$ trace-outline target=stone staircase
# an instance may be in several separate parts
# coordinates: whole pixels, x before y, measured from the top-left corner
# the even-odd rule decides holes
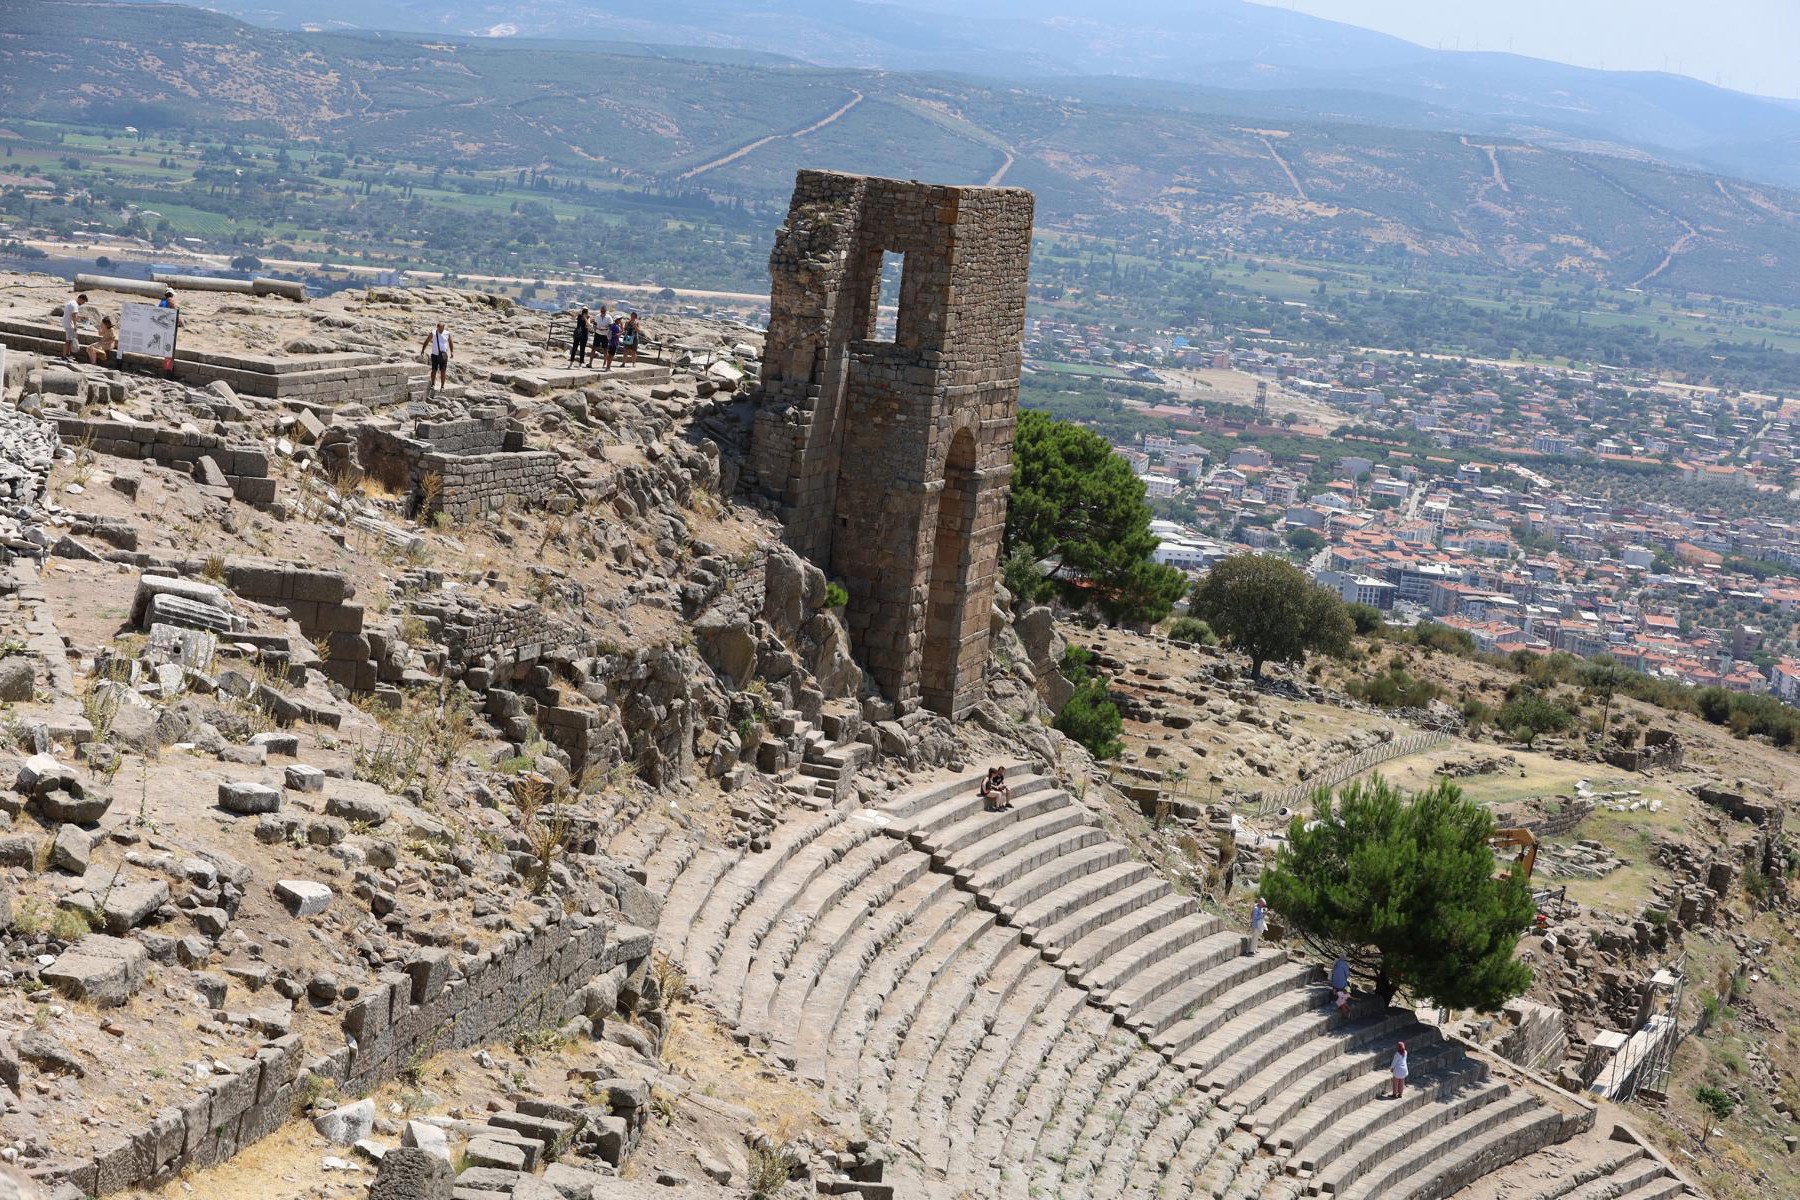
[[[1179,1197],[1292,1200],[1305,1194],[1365,1198],[1447,1197],[1472,1178],[1565,1138],[1592,1115],[1574,1103],[1556,1107],[1532,1088],[1491,1077],[1489,1066],[1405,1013],[1362,1001],[1345,1020],[1329,1007],[1316,970],[1269,946],[1249,955],[1245,938],[1169,887],[1053,780],[1020,765],[1012,770],[1014,810],[984,813],[973,775],[920,789],[877,810],[797,812],[771,830],[764,850],[746,853],[701,847],[678,835],[640,838],[649,885],[667,896],[658,942],[741,1038],[823,1088],[836,1108],[860,1114],[868,1132],[912,1153],[925,1173],[896,1194],[955,1197]],[[1400,1037],[1413,1051],[1414,1085],[1402,1101],[1385,1100],[1388,1055]]]

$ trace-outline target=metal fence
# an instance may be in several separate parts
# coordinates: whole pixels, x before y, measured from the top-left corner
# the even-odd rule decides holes
[[[1237,807],[1256,816],[1267,816],[1286,808],[1292,808],[1307,800],[1321,787],[1332,788],[1387,761],[1433,749],[1451,740],[1444,733],[1421,731],[1394,738],[1332,765],[1305,782],[1272,792],[1264,791],[1249,794],[1236,802]]]

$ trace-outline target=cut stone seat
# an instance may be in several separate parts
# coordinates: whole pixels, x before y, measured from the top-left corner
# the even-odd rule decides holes
[[[1279,1057],[1259,1064],[1250,1075],[1225,1084],[1231,1104],[1247,1114],[1239,1126],[1254,1131],[1258,1123],[1267,1124],[1260,1111],[1267,1102],[1301,1079],[1316,1079],[1319,1072],[1341,1071],[1343,1062],[1376,1048],[1391,1049],[1396,1040],[1406,1040],[1410,1048],[1423,1028],[1410,1013],[1368,1002],[1359,1009],[1353,1006],[1349,1024],[1335,1023],[1323,1031],[1299,1042]],[[1216,1082],[1224,1073],[1214,1072]]]
[[[1242,939],[1233,933],[1224,933],[1197,944],[1161,965],[1153,975],[1113,993],[1123,1022],[1179,1056],[1209,1031],[1271,997],[1298,989],[1312,973],[1311,969],[1289,961],[1284,951],[1266,949],[1252,956],[1242,955]]]
[[[998,811],[988,811],[979,799],[965,804],[974,810],[952,824],[917,829],[909,836],[912,844],[941,860],[956,861],[958,853],[1006,829],[1055,810],[1075,806],[1067,793],[1051,785],[1051,780],[1033,779],[1029,790],[1023,787],[1013,795],[1011,807]]]
[[[838,1023],[825,1040],[822,1071],[835,1099],[853,1104],[856,1087],[862,1076],[858,1065],[872,1034],[873,1024],[883,1016],[888,998],[916,963],[968,913],[975,911],[971,897],[949,886],[931,896],[914,917],[901,923],[891,936],[882,940],[872,961],[859,965],[839,1014]],[[925,878],[949,882],[948,878],[934,873]],[[844,1094],[847,1079],[849,1094]]]
[[[1364,1019],[1343,1032],[1344,1042],[1337,1052],[1277,1088],[1259,1085],[1257,1090],[1242,1098],[1247,1110],[1240,1123],[1270,1145],[1290,1149],[1293,1143],[1283,1139],[1282,1129],[1313,1102],[1343,1086],[1384,1068],[1391,1058],[1394,1042],[1405,1040],[1411,1061],[1424,1065],[1431,1050],[1441,1044],[1438,1028],[1416,1022],[1410,1015],[1398,1010],[1389,1010]]]
[[[1685,1187],[1681,1180],[1669,1173],[1663,1165],[1640,1151],[1631,1161],[1616,1165],[1614,1170],[1561,1195],[1557,1200],[1670,1200],[1681,1195]]]
[[[1008,858],[1016,852],[1054,839],[1057,834],[1079,827],[1097,829],[1086,810],[1072,804],[1065,803],[1046,807],[1017,821],[1003,820],[1010,817],[1019,816],[1019,812],[993,814],[997,819],[982,835],[951,854],[932,853],[934,863],[950,868],[959,878],[970,878],[983,869]],[[994,880],[995,884],[1009,882],[1024,871],[1017,871],[1008,878]],[[1040,857],[1030,860],[1030,867],[1034,867],[1049,859]]]
[[[1246,1003],[1233,1015],[1229,996],[1223,998],[1227,1003],[1211,1004],[1198,1011],[1195,1016],[1216,1022],[1213,1030],[1177,1055],[1177,1061],[1201,1073],[1204,1081],[1216,1090],[1223,1086],[1246,1051],[1269,1050],[1278,1055],[1291,1048],[1290,1044],[1326,1027],[1327,1018],[1314,993],[1283,980],[1280,973],[1269,974],[1269,989],[1257,1003]]]
[[[737,862],[737,855],[710,849],[699,849],[681,868],[666,892],[663,913],[658,925],[666,937],[662,951],[671,962],[683,962],[688,931],[692,929],[695,917],[710,895],[714,884]]]
[[[1325,1058],[1333,1056],[1341,1050],[1346,1034],[1360,1018],[1381,1010],[1372,1000],[1353,1006],[1348,1021],[1316,994],[1309,1009],[1284,1008],[1286,1015],[1271,1021],[1237,1050],[1213,1066],[1206,1075],[1206,1085],[1223,1092],[1236,1103],[1249,1101],[1242,1093],[1252,1078],[1282,1085]]]
[[[1020,945],[1015,932],[995,924],[964,946],[927,989],[913,1013],[895,1056],[888,1107],[890,1117],[897,1111],[909,1110],[918,1085],[930,1068],[940,1046],[961,1013],[980,998],[982,988],[1004,959]]]
[[[1155,1195],[1180,1142],[1204,1112],[1205,1097],[1187,1085],[1182,1073],[1164,1069],[1140,1094],[1133,1104],[1142,1108],[1142,1116],[1126,1115],[1124,1135],[1111,1138],[1097,1166],[1091,1194],[1096,1197],[1147,1196]]]
[[[962,1080],[966,1068],[978,1052],[988,1028],[1041,960],[1030,948],[1015,941],[1004,945],[998,956],[977,973],[973,991],[953,997],[947,1023],[937,1014],[922,1014],[902,1048],[903,1064],[909,1052],[914,1056],[906,1071],[896,1070],[896,1079],[890,1087],[887,1112],[891,1136],[904,1144],[922,1147],[929,1137],[942,1131],[941,1121]],[[912,1069],[921,1058],[925,1061],[922,1069]]]
[[[1362,1171],[1355,1182],[1338,1189],[1341,1200],[1424,1200],[1449,1194],[1491,1167],[1518,1159],[1547,1145],[1561,1125],[1560,1114],[1528,1093],[1520,1093],[1462,1113],[1457,1118],[1439,1123],[1405,1147],[1406,1151],[1378,1164],[1361,1159]]]
[[[702,849],[697,842],[671,834],[661,840],[655,848],[641,860],[645,874],[647,887],[659,895],[667,896],[676,880]]]
[[[1360,1121],[1387,1119],[1374,1105],[1378,1098],[1389,1093],[1391,1050],[1385,1054],[1378,1052],[1361,1060],[1365,1069],[1351,1074],[1312,1099],[1264,1140],[1272,1146],[1290,1152],[1291,1163],[1296,1169],[1315,1170],[1319,1164],[1311,1155],[1312,1148],[1327,1135],[1345,1131]],[[1486,1078],[1459,1049],[1436,1040],[1415,1050],[1409,1043],[1413,1079],[1422,1086],[1428,1079],[1433,1087],[1447,1079]],[[1409,1101],[1424,1103],[1425,1086],[1409,1087]]]
[[[1628,1191],[1617,1194],[1617,1200],[1680,1200],[1694,1196],[1679,1178],[1664,1172],[1657,1177],[1644,1180]]]
[[[894,856],[900,849],[891,839],[875,838],[866,824],[847,822],[827,831],[758,883],[743,906],[730,914],[726,925],[712,934],[718,941],[712,961],[698,961],[691,947],[688,959],[689,981],[702,986],[717,969],[725,981],[742,981],[765,938],[805,894],[817,906],[800,909],[802,913],[815,914],[843,893],[828,888],[824,896],[812,896],[812,884],[828,876],[846,891],[851,882]],[[715,893],[715,898],[734,882],[728,877]]]
[[[1230,978],[1242,970],[1246,978],[1274,968],[1269,959],[1287,960],[1285,954],[1274,950],[1255,956],[1244,956],[1244,937],[1213,918],[1208,931],[1202,936],[1187,938],[1181,947],[1146,962],[1135,945],[1124,951],[1136,969],[1122,975],[1110,989],[1100,989],[1105,1001],[1128,1017],[1154,1006],[1172,992],[1182,991],[1189,1005],[1206,999],[1211,993],[1194,989],[1199,976],[1216,971],[1209,979]],[[1196,932],[1196,923],[1209,921],[1205,914],[1195,914],[1179,923],[1181,932]],[[1093,973],[1100,976],[1108,963]]]
[[[1435,1087],[1411,1089],[1400,1101],[1378,1099],[1367,1102],[1376,1110],[1357,1123],[1341,1122],[1331,1130],[1302,1165],[1314,1171],[1313,1190],[1340,1193],[1364,1179],[1372,1181],[1385,1174],[1384,1163],[1401,1154],[1399,1166],[1416,1165],[1427,1142],[1440,1150],[1445,1144],[1441,1132],[1471,1116],[1478,1118],[1510,1114],[1510,1106],[1516,1098],[1532,1103],[1531,1096],[1515,1097],[1509,1085],[1450,1075]],[[1388,1110],[1384,1120],[1379,1114],[1382,1109]]]
[[[960,885],[982,897],[991,896],[1009,883],[1054,860],[1108,840],[1105,831],[1097,825],[1074,822],[1058,815],[1055,820],[1063,822],[1062,827],[1052,832],[1028,830],[1017,847],[1003,857],[971,870],[959,866],[952,871]]]
[[[1021,1042],[1035,1027],[1055,1021],[1058,1013],[1080,1011],[1080,1002],[1054,973],[1042,970],[1025,972],[1006,1004],[995,1014],[979,1047],[965,1066],[957,1089],[943,1097],[945,1111],[935,1130],[930,1130],[920,1150],[926,1162],[936,1170],[947,1171],[956,1133],[967,1135],[987,1114],[989,1099],[998,1080]],[[1058,1031],[1067,1024],[1066,1018],[1057,1027]]]
[[[1073,1200],[1086,1195],[1091,1181],[1091,1167],[1084,1168],[1084,1153],[1104,1146],[1104,1139],[1128,1111],[1139,1090],[1161,1065],[1160,1058],[1129,1038],[1112,1038],[1084,1061],[1061,1090],[1055,1110],[1045,1122],[1026,1161],[1046,1191],[1063,1200]],[[1097,1112],[1104,1112],[1105,1119],[1090,1139],[1089,1126]]]
[[[1051,960],[1071,973],[1073,983],[1091,990],[1103,1003],[1118,985],[1201,939],[1221,932],[1221,921],[1200,911],[1192,897],[1173,892],[1113,923],[1090,932],[1074,944],[1049,953]]]
[[[972,1065],[968,1077],[986,1075],[985,1086],[964,1085],[951,1109],[948,1128],[964,1131],[959,1153],[982,1164],[995,1164],[1016,1116],[1030,1097],[1034,1084],[1054,1057],[1060,1061],[1072,1055],[1078,1046],[1102,1035],[1099,1017],[1075,989],[1059,986],[1045,996],[1042,1010],[1018,1026],[1016,1035],[994,1045],[994,1036],[984,1045],[980,1062]]]
[[[777,894],[753,922],[739,921],[741,929],[720,959],[720,979],[738,992],[739,1004],[725,1006],[745,1033],[764,1036],[784,1027],[787,1018],[796,1016],[823,963],[875,907],[924,874],[926,864],[889,838],[869,838],[821,872],[797,871],[777,878],[770,891]]]
[[[971,907],[954,920],[951,925],[911,966],[887,996],[867,1038],[863,1061],[884,1064],[886,1071],[865,1071],[860,1090],[864,1106],[875,1112],[885,1111],[888,1077],[913,1024],[939,978],[951,971],[962,952],[997,926],[993,915]]]
[[[744,1031],[770,1037],[775,1042],[791,1048],[812,991],[824,971],[882,904],[927,875],[925,865],[916,855],[904,854],[878,859],[858,853],[854,861],[846,859],[842,874],[834,870],[814,882],[755,963],[755,975],[743,985],[744,998],[739,1021]],[[898,846],[890,839],[878,839],[883,846]]]
[[[944,781],[883,804],[880,810],[890,818],[890,828],[898,836],[906,836],[911,830],[936,828],[945,818],[930,813],[934,807],[951,801],[974,802],[979,809],[977,790],[986,772],[975,772]],[[1034,761],[1020,761],[1004,765],[1007,782],[1017,791],[1032,777],[1045,778],[1045,786],[1054,782],[1040,775],[1040,764]]]
[[[929,929],[932,911],[955,912],[957,908],[936,909],[940,901],[954,891],[951,879],[922,870],[919,877],[894,894],[886,904],[871,906],[866,918],[858,925],[855,934],[840,945],[808,993],[795,1028],[784,1028],[774,1021],[773,1052],[810,1082],[821,1083],[826,1079],[832,1043],[858,985],[885,958],[896,954],[895,942],[908,928]]]
[[[1034,942],[1044,947],[1071,946],[1096,929],[1103,928],[1154,902],[1170,892],[1166,882],[1156,876],[1146,863],[1136,861],[1093,873],[1014,916],[1014,922],[1030,933]]]
[[[704,904],[700,907],[687,934],[682,961],[690,979],[707,979],[728,932],[740,913],[753,902],[765,886],[797,856],[828,834],[832,834],[827,853],[846,851],[874,834],[874,827],[867,823],[845,824],[839,814],[833,813],[817,821],[786,823],[773,832],[768,849],[744,855],[713,886]],[[808,861],[820,871],[830,863],[809,857]]]
[[[1002,1148],[1005,1163],[1015,1164],[1021,1185],[1028,1183],[1030,1165],[1038,1160],[1038,1144],[1044,1132],[1063,1105],[1084,1095],[1093,1078],[1116,1069],[1135,1042],[1111,1030],[1094,1038],[1065,1036],[1061,1039],[1028,1090],[1026,1099],[1010,1124]],[[1017,1190],[1014,1194],[1027,1195],[1027,1190]]]
[[[1091,873],[1106,870],[1124,863],[1137,861],[1123,844],[1107,840],[1058,860],[1044,865],[996,891],[992,898],[992,907],[1009,920],[1015,920],[1014,914],[1030,907],[1036,902]]]

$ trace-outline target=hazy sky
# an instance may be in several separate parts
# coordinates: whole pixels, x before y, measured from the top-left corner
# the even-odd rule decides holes
[[[1514,52],[1589,67],[1675,71],[1737,90],[1800,98],[1800,0],[1256,0],[1390,33],[1427,46]]]

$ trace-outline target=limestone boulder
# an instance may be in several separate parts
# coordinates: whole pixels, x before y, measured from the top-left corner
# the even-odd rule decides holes
[[[123,1006],[143,983],[147,976],[150,960],[146,949],[136,941],[112,936],[93,934],[83,938],[42,971],[41,978],[70,999],[89,1001],[101,1007]]]
[[[771,547],[765,559],[765,595],[763,616],[782,638],[789,639],[796,635],[804,619],[806,583],[803,561],[792,550],[784,546]]]
[[[821,610],[813,615],[803,627],[800,640],[803,664],[827,699],[851,698],[860,694],[863,686],[863,673],[852,654],[849,637],[839,613],[834,610]]]
[[[32,701],[35,693],[37,677],[35,660],[26,655],[16,654],[0,659],[0,702],[16,703]]]
[[[374,1102],[368,1098],[315,1116],[312,1123],[319,1134],[335,1145],[350,1145],[372,1134],[376,1113]],[[436,1162],[441,1162],[428,1154],[422,1156]]]

